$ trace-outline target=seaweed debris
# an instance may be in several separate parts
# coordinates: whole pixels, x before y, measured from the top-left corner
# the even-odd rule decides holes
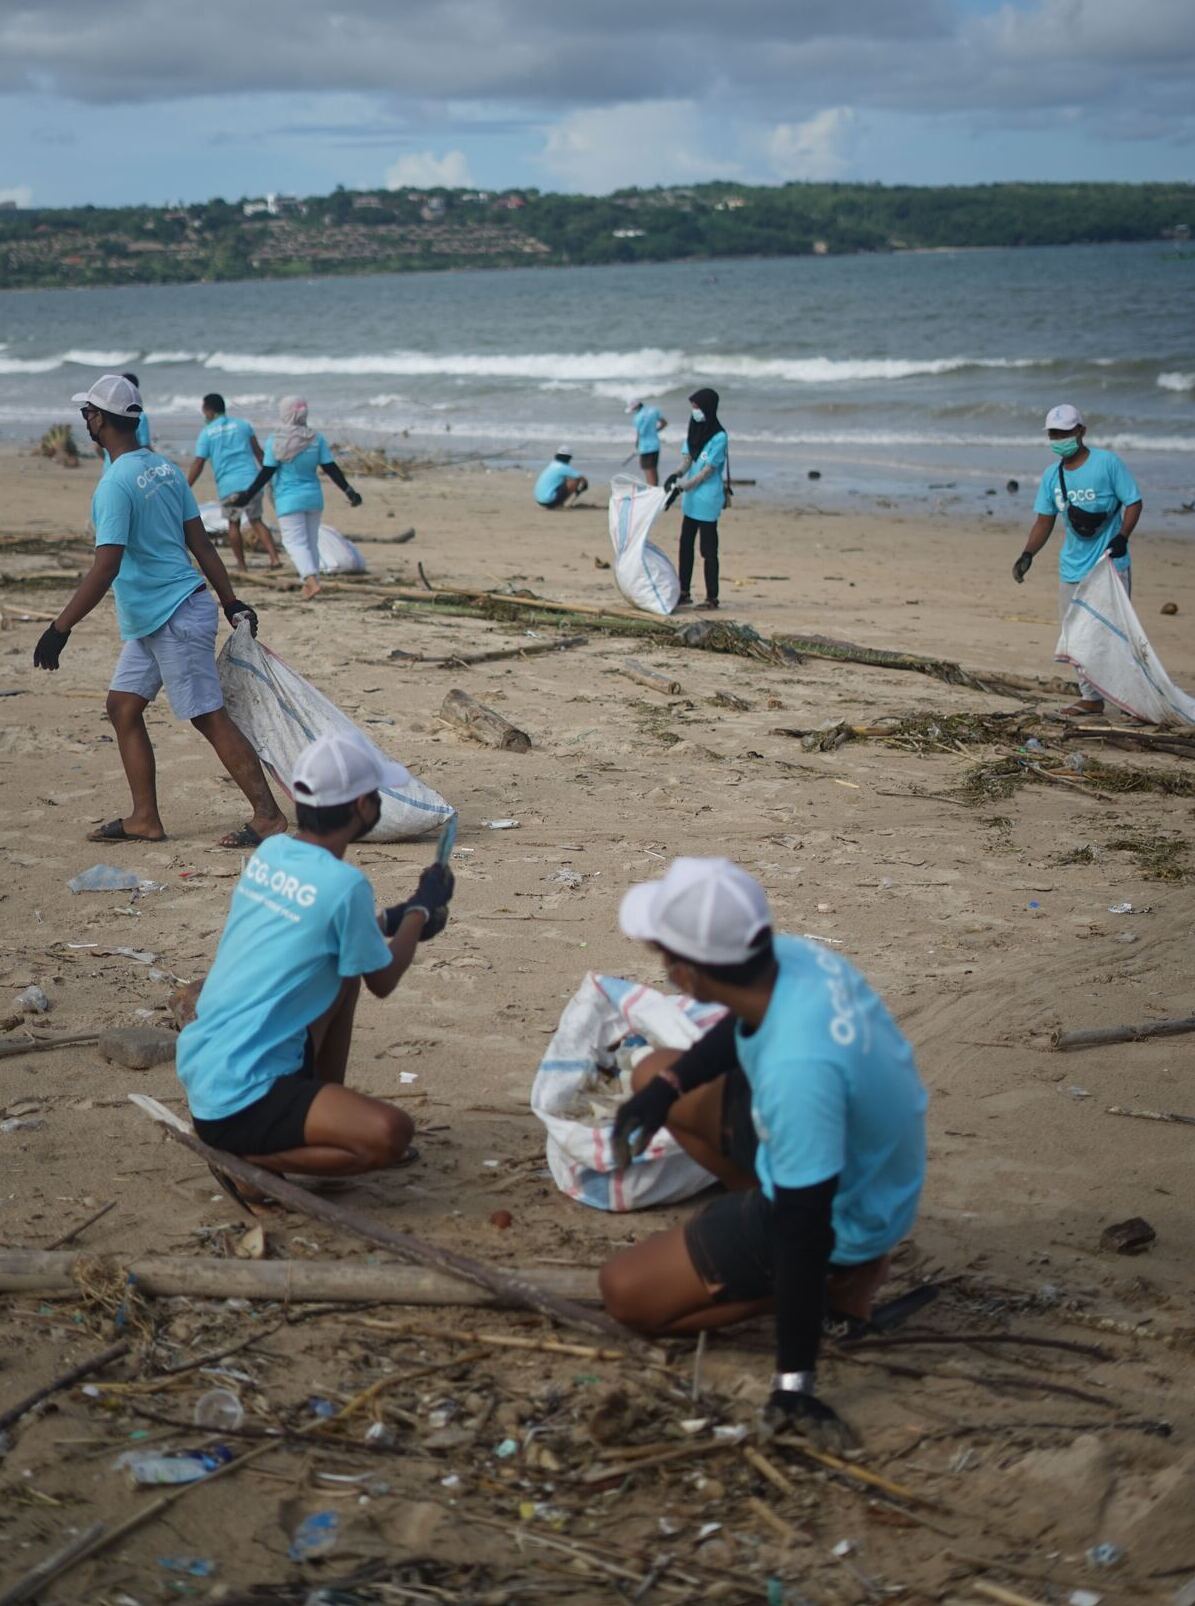
[[[1140,833],[1111,839],[1106,845],[1110,851],[1124,851],[1133,855],[1145,879],[1177,883],[1185,882],[1191,877],[1192,868],[1188,862],[1190,844],[1184,836]]]

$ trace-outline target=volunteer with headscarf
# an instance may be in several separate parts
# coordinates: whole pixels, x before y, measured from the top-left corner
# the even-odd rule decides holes
[[[359,493],[351,487],[333,457],[325,437],[308,427],[308,403],[304,398],[288,397],[281,402],[279,425],[265,443],[262,468],[251,486],[227,500],[238,506],[247,506],[270,480],[274,480],[274,499],[283,544],[303,582],[303,598],[310,599],[320,591],[318,537],[324,498],[316,469],[321,469],[356,508],[363,501]]]
[[[719,607],[718,520],[728,496],[728,435],[717,415],[719,396],[713,389],[699,389],[689,397],[691,413],[681,471],[669,476],[664,486],[670,493],[668,506],[678,492],[682,494],[682,524],[680,536],[679,573],[681,592],[677,606],[691,605],[690,589],[694,564],[694,547],[700,537],[700,551],[703,562],[706,599],[700,606],[713,610]]]

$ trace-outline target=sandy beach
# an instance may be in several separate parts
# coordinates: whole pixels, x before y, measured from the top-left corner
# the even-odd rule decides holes
[[[403,1511],[416,1499],[451,1513],[424,1548],[449,1568],[464,1532],[492,1589],[519,1556],[509,1531],[523,1525],[604,1550],[641,1578],[664,1543],[709,1580],[776,1575],[820,1603],[867,1598],[832,1546],[852,1538],[860,1567],[917,1602],[975,1600],[950,1549],[1004,1559],[989,1575],[1039,1601],[1047,1586],[1096,1589],[1106,1602],[1164,1601],[1195,1567],[1191,1127],[1108,1115],[1109,1106],[1193,1115],[1191,1036],[1057,1054],[1050,1033],[1191,1015],[1192,883],[1150,877],[1149,847],[1192,841],[1191,762],[1042,733],[1048,750],[1186,782],[1185,790],[1102,791],[1088,770],[967,801],[966,776],[1019,744],[863,739],[811,753],[783,729],[1060,708],[1067,697],[1044,692],[1029,705],[912,673],[812,658],[792,667],[597,634],[571,651],[462,669],[388,660],[393,648],[430,657],[518,644],[526,626],[400,613],[345,581],[312,603],[266,580],[259,555],[237,591],[260,611],[261,638],[461,811],[453,921],[387,1003],[361,1002],[350,1080],[411,1110],[419,1129],[419,1165],[354,1187],[345,1201],[389,1224],[499,1263],[589,1266],[676,1215],[600,1215],[560,1196],[543,1168],[543,1130],[527,1108],[531,1079],[563,1006],[588,970],[663,982],[616,927],[620,894],[678,853],[729,853],[765,883],[780,927],[839,945],[883,992],[913,1043],[930,1093],[930,1168],[920,1221],[890,1291],[938,1280],[940,1299],[915,1325],[938,1333],[1010,1332],[1105,1345],[1106,1358],[1030,1349],[898,1349],[909,1376],[827,1355],[823,1390],[865,1435],[865,1465],[937,1502],[937,1531],[822,1474],[782,1511],[814,1540],[792,1550],[733,1499],[716,1512],[723,1531],[697,1548],[708,1501],[689,1462],[621,1495],[577,1490],[575,1476],[609,1452],[568,1431],[621,1375],[617,1364],[500,1351],[426,1386],[463,1400],[492,1386],[503,1403],[472,1440],[429,1449],[408,1423],[408,1452],[378,1467],[391,1489],[365,1507],[337,1498],[345,1519],[402,1544]],[[214,846],[244,810],[201,737],[157,705],[150,715],[168,842],[93,848],[85,833],[128,807],[103,695],[119,643],[110,603],[76,629],[53,678],[31,667],[35,640],[89,561],[85,533],[93,476],[8,448],[0,456],[0,759],[5,807],[0,829],[0,1049],[25,1031],[15,995],[36,982],[52,1001],[34,1032],[79,1033],[137,1022],[210,965],[241,859]],[[722,524],[723,616],[771,633],[821,634],[1022,676],[1054,677],[1057,583],[1053,546],[1018,588],[1009,574],[1031,516],[1028,489],[963,522],[773,507],[743,488]],[[245,1227],[196,1158],[165,1140],[125,1097],[143,1091],[183,1108],[172,1066],[125,1072],[84,1046],[0,1060],[0,1114],[37,1123],[0,1134],[0,1243],[43,1249],[109,1200],[116,1205],[80,1242],[92,1254],[225,1254]],[[521,587],[560,601],[616,605],[603,494],[553,516],[533,507],[528,474],[473,467],[419,469],[409,480],[362,478],[359,511],[332,494],[326,515],[366,552],[370,579],[482,588]],[[141,1529],[43,1595],[55,1601],[176,1598],[160,1555],[220,1556],[220,1586],[309,1577],[285,1556],[295,1505],[324,1506],[298,1455],[272,1455]],[[19,1429],[0,1471],[7,1578],[97,1518],[119,1522],[139,1500],[110,1466],[135,1429],[193,1442],[73,1391]],[[387,1347],[344,1312],[285,1327],[232,1362],[262,1423],[316,1395],[344,1401],[395,1365],[439,1364],[450,1351],[409,1335]],[[113,1338],[96,1305],[29,1294],[0,1299],[0,1396],[9,1403]],[[1134,549],[1134,604],[1174,682],[1195,691],[1195,545],[1150,533],[1149,491]],[[710,1340],[705,1375],[745,1418],[767,1391],[768,1326]],[[220,1348],[265,1319],[198,1302],[158,1313],[170,1359]],[[532,735],[527,755],[477,747],[436,718],[446,692],[459,685]],[[271,1258],[361,1260],[365,1245],[289,1216],[267,1230]],[[414,842],[357,851],[383,902],[406,896],[430,848]],[[565,1421],[551,1464],[493,1460],[508,1423],[547,1420]],[[72,896],[66,880],[101,860],[136,870],[165,891]],[[612,1599],[620,1581],[548,1549],[560,1600]],[[1141,1215],[1158,1236],[1141,1258],[1100,1251],[1104,1228]],[[680,696],[662,697],[618,673],[630,653],[682,683]],[[189,1422],[200,1376],[153,1397],[160,1409]],[[1092,1572],[1082,1553],[1104,1539],[1126,1548],[1115,1572]],[[346,1576],[368,1551],[344,1544],[315,1582]],[[535,1334],[524,1318],[489,1312],[462,1325]],[[422,1393],[394,1387],[385,1398],[419,1417]],[[676,1377],[688,1386],[693,1346],[676,1348]],[[450,1333],[461,1318],[426,1310],[417,1317]],[[566,1516],[520,1516],[528,1501]]]

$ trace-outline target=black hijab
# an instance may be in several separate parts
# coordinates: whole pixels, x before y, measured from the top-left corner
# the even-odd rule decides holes
[[[711,389],[699,389],[688,398],[691,405],[702,410],[706,417],[700,422],[689,418],[686,451],[691,460],[695,461],[708,442],[718,433],[723,431],[724,427],[717,416],[719,394]]]

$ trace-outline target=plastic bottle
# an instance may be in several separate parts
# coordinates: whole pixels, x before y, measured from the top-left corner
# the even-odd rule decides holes
[[[127,1469],[136,1485],[184,1484],[201,1480],[220,1466],[232,1460],[233,1452],[225,1445],[202,1451],[166,1452],[150,1451],[127,1451],[118,1456],[114,1464],[116,1469]]]
[[[244,1411],[239,1398],[235,1392],[225,1388],[214,1388],[203,1394],[195,1404],[193,1420],[196,1426],[219,1431],[237,1431],[244,1423]]]

